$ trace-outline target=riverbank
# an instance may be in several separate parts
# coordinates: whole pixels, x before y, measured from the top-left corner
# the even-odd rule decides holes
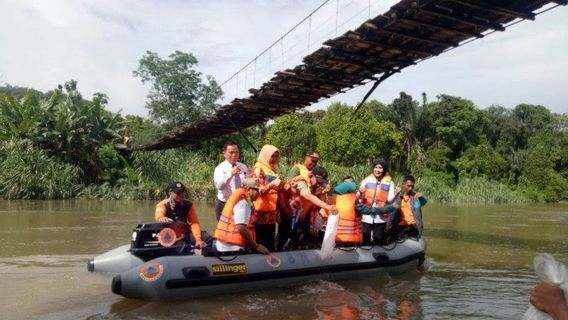
[[[215,200],[216,191],[213,182],[213,171],[217,164],[223,160],[217,153],[194,152],[179,150],[170,150],[159,153],[133,153],[117,159],[113,168],[115,175],[96,184],[84,185],[80,179],[80,169],[47,156],[44,152],[26,142],[3,145],[10,151],[0,166],[0,193],[4,199],[93,199],[116,200],[152,200],[164,198],[166,186],[172,181],[181,181],[187,186],[190,199],[201,200]],[[460,178],[457,182],[447,173],[431,172],[417,175],[416,190],[428,196],[431,202],[447,204],[515,204],[543,201],[536,196],[513,190],[508,185],[484,177]],[[339,166],[329,162],[323,161],[319,164],[328,170],[332,185],[340,183],[345,176],[351,176],[357,181],[364,179],[370,172],[369,165],[358,165],[349,167]],[[257,155],[246,150],[241,155],[242,161],[251,167]],[[284,178],[294,163],[283,157],[280,164],[280,169]],[[396,183],[400,183],[404,173],[391,173]]]

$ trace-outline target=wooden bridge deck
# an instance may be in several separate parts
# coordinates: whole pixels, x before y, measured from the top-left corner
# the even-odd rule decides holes
[[[371,81],[383,80],[407,67],[457,46],[466,41],[482,37],[490,31],[504,31],[506,25],[517,19],[535,20],[535,11],[550,3],[566,5],[568,0],[432,0],[428,1],[402,0],[385,13],[365,22],[355,30],[325,42],[323,47],[303,58],[303,63],[294,68],[280,71],[258,89],[250,89],[251,96],[235,100],[222,107],[209,118],[174,130],[152,143],[136,147],[135,150],[160,150],[196,144],[208,139],[236,132],[238,128],[246,128],[263,123],[270,119],[308,106],[318,101]]]

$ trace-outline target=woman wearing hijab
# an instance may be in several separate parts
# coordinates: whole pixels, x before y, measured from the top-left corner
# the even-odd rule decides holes
[[[395,186],[390,175],[388,173],[388,163],[383,159],[378,159],[373,164],[372,173],[362,181],[359,189],[360,201],[367,206],[378,208],[384,207],[392,202],[395,196]],[[389,218],[389,214],[381,215],[364,215],[362,220],[363,234],[363,242],[368,245],[371,241],[371,233],[373,242],[380,245],[385,244],[387,239],[386,230],[386,223]]]
[[[253,167],[252,176],[260,181],[260,187],[259,189],[260,195],[254,202],[254,215],[256,238],[257,242],[267,247],[270,251],[274,251],[274,247],[276,228],[276,224],[280,219],[278,207],[278,191],[282,183],[278,166],[280,158],[280,152],[274,145],[264,145],[260,151],[257,161]]]

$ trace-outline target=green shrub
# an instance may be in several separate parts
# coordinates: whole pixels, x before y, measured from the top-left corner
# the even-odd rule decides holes
[[[81,187],[80,180],[81,176],[81,172],[79,168],[70,164],[64,163],[53,158],[47,156],[45,152],[33,146],[32,143],[26,140],[12,140],[0,142],[0,193],[4,198],[11,199],[49,199],[72,198],[75,196]]]

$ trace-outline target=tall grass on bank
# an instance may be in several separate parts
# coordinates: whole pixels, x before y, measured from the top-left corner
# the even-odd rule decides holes
[[[417,190],[423,193],[431,200],[439,203],[452,204],[521,204],[530,202],[528,198],[522,194],[514,191],[504,184],[481,177],[469,178],[462,179],[455,184],[448,184],[442,180],[432,176],[426,176],[424,177],[418,177],[416,184]]]
[[[187,187],[190,199],[205,201],[214,201],[216,192],[213,182],[213,172],[216,165],[223,160],[219,153],[213,156],[197,152],[189,152],[182,150],[170,150],[152,153],[133,153],[133,165],[124,169],[128,174],[114,185],[107,182],[97,185],[83,186],[80,182],[80,170],[76,167],[46,156],[44,152],[36,148],[28,141],[18,141],[4,142],[0,145],[0,193],[4,198],[19,199],[46,199],[77,198],[98,199],[129,199],[133,200],[152,199],[160,199],[166,197],[166,186],[173,181],[182,181]],[[449,204],[518,204],[532,202],[525,194],[511,190],[507,185],[480,177],[462,179],[456,183],[444,176],[425,175],[417,177],[416,188],[434,202]],[[357,182],[363,179],[372,171],[368,165],[344,167],[322,161],[321,165],[328,169],[330,182],[336,186],[346,176],[352,176]],[[289,170],[295,162],[283,158],[280,164],[281,176],[286,179]],[[250,168],[253,164],[254,157],[248,154],[246,163]],[[401,183],[402,175],[394,173],[393,177],[396,183]]]
[[[82,187],[80,180],[81,173],[79,168],[70,164],[64,163],[54,158],[47,156],[44,151],[34,147],[31,142],[24,140],[12,140],[0,142],[0,195],[8,199],[65,199],[75,197],[78,192]]]
[[[82,190],[79,196],[83,198],[122,199],[160,199],[166,197],[166,189],[169,183],[176,181],[181,181],[185,184],[191,199],[214,199],[216,192],[213,183],[213,170],[217,164],[216,160],[198,152],[189,152],[181,150],[167,150],[162,152],[148,153],[134,153],[132,173],[128,174],[128,178],[120,180],[118,184],[113,186],[107,183],[90,186]]]

